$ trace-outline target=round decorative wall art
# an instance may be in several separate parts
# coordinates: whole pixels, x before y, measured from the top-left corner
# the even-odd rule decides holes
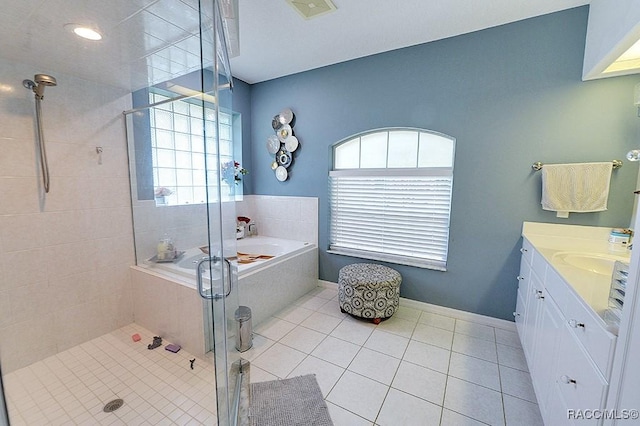
[[[267,138],[266,146],[267,150],[274,160],[271,163],[271,167],[275,174],[277,180],[282,182],[288,179],[289,173],[288,169],[293,165],[294,156],[294,152],[300,148],[300,141],[294,134],[293,128],[295,120],[295,116],[292,110],[287,108],[283,110],[272,119],[272,127],[275,133]]]

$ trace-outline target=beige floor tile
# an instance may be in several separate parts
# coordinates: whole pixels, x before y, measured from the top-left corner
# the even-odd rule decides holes
[[[402,358],[409,343],[409,339],[395,334],[389,333],[378,328],[373,331],[373,332],[365,344],[364,347],[398,358]]]
[[[435,346],[413,340],[410,341],[403,357],[404,360],[446,374],[448,370],[451,353],[451,351]]]
[[[392,388],[386,397],[379,415],[375,424],[382,426],[397,426],[395,425],[410,426],[439,425],[442,407],[411,395]]]
[[[402,391],[441,406],[443,402],[447,377],[446,375],[417,365],[406,362],[402,362],[398,369],[391,386]]]
[[[376,418],[389,388],[385,385],[352,372],[348,371],[344,373],[326,399],[330,402],[343,408],[361,417],[373,422]]]
[[[501,391],[500,375],[497,364],[477,358],[454,352],[452,352],[449,368],[449,375],[457,378],[490,388],[497,391]]]
[[[494,425],[504,425],[504,414],[501,393],[478,385],[449,376],[447,380],[447,384],[444,403],[444,407],[482,422]]]
[[[386,385],[390,385],[393,379],[401,360],[363,347],[358,353],[349,366],[348,370],[382,383]]]

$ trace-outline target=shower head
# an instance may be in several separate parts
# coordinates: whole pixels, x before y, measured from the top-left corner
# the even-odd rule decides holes
[[[55,78],[49,75],[43,74],[36,74],[34,77],[34,81],[30,80],[23,80],[23,86],[28,89],[33,91],[38,99],[43,99],[44,90],[46,86],[56,86],[57,82]]]
[[[34,80],[38,85],[51,86],[56,86],[57,82],[55,78],[49,75],[43,74],[37,74],[34,76]]]

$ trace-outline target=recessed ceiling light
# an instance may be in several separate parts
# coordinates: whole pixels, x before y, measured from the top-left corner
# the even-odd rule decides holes
[[[103,37],[98,31],[91,27],[78,24],[69,23],[64,25],[65,28],[71,31],[78,36],[89,40],[96,41],[101,40]]]

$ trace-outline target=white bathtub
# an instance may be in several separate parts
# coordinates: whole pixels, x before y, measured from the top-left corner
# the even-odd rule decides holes
[[[314,249],[315,245],[310,243],[264,236],[256,236],[237,240],[236,244],[237,252],[246,254],[275,256],[270,259],[259,259],[251,263],[239,264],[235,261],[231,261],[237,268],[239,279],[249,274],[255,273],[265,268],[271,267],[278,263],[304,252]],[[165,271],[172,274],[176,274],[188,278],[195,278],[195,268],[199,260],[207,256],[197,247],[186,250],[175,262],[156,263],[152,262],[146,262],[146,266],[155,271],[160,272]],[[195,281],[191,284],[195,285]]]
[[[206,346],[203,340],[202,324],[206,321],[200,317],[202,309],[197,309],[202,302],[196,289],[195,272],[196,262],[206,255],[197,248],[188,249],[175,263],[154,263],[148,262],[143,265],[132,267],[132,280],[134,287],[134,311],[136,322],[178,344],[195,353],[206,353]],[[249,306],[252,311],[252,324],[256,325],[283,309],[316,287],[318,282],[318,254],[316,245],[312,243],[260,236],[237,240],[237,251],[244,253],[273,255],[272,259],[256,261],[248,264],[238,264],[234,261],[238,271],[238,300],[240,305]]]

